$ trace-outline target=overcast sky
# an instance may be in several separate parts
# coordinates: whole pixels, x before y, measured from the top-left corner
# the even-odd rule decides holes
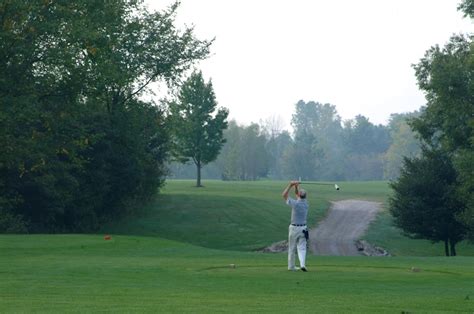
[[[212,80],[219,105],[230,109],[230,117],[245,125],[273,115],[282,116],[288,129],[295,104],[300,99],[334,104],[342,119],[352,119],[357,113],[368,117],[372,123],[386,123],[391,113],[415,111],[425,104],[423,93],[418,90],[412,64],[418,62],[428,48],[436,44],[444,45],[453,33],[473,32],[473,22],[456,10],[459,0],[301,0],[182,0],[178,10],[177,25],[194,25],[196,35],[202,39],[215,38],[210,57],[198,65],[204,76]],[[169,0],[146,0],[150,8],[162,9],[175,1]]]

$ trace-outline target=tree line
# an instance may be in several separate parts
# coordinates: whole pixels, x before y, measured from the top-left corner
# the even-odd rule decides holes
[[[166,173],[165,163],[173,146],[166,107],[149,101],[144,101],[141,96],[152,82],[161,81],[175,87],[196,61],[207,58],[212,41],[200,40],[195,37],[192,28],[177,29],[174,24],[178,3],[160,12],[149,12],[141,1],[131,0],[104,1],[100,0],[54,1],[0,1],[0,232],[75,232],[95,230],[103,223],[128,212],[157,193],[164,181]]]
[[[412,158],[404,157],[400,178],[390,184],[395,193],[390,199],[390,211],[394,218],[395,224],[411,237],[428,239],[434,242],[444,241],[445,256],[456,256],[456,243],[466,239],[474,240],[474,76],[474,59],[472,34],[455,34],[444,47],[434,46],[429,49],[419,63],[414,65],[416,76],[420,89],[425,92],[427,103],[420,116],[410,121],[410,125],[422,142],[420,155]],[[474,0],[463,0],[458,8],[467,17],[474,18]]]
[[[293,132],[283,129],[283,123],[280,118],[274,116],[262,121],[245,126],[231,120],[224,134],[225,144],[216,160],[203,168],[203,172],[206,178],[229,180],[287,179],[318,180],[371,180],[394,179],[398,177],[404,156],[417,156],[420,152],[420,143],[412,130],[408,125],[409,120],[419,115],[419,112],[392,114],[388,125],[374,125],[366,116],[358,115],[353,119],[342,121],[334,105],[310,101],[306,102],[300,99],[295,105],[295,110],[291,121]],[[195,178],[194,164],[170,163],[170,176],[176,178]]]
[[[473,238],[474,226],[473,136],[474,120],[472,36],[455,35],[444,48],[432,47],[415,67],[419,86],[426,93],[427,105],[417,112],[392,115],[387,126],[374,124],[361,115],[343,122],[333,105],[310,101],[297,101],[291,122],[293,132],[282,129],[277,117],[246,126],[227,120],[228,110],[217,106],[211,80],[205,82],[200,71],[188,75],[196,62],[207,57],[212,42],[195,38],[192,28],[177,29],[174,24],[178,3],[160,12],[149,12],[140,1],[60,0],[38,2],[0,1],[0,189],[0,232],[77,232],[95,230],[106,222],[128,213],[154,196],[168,177],[197,177],[197,186],[201,186],[201,176],[226,180],[288,179],[319,180],[369,180],[390,179],[394,194],[390,201],[390,209],[396,224],[409,235],[445,243],[446,255],[456,255],[455,244],[468,237]],[[174,92],[170,99],[157,104],[141,97],[155,81],[165,82]],[[473,0],[464,0],[459,7],[467,16],[473,17]]]

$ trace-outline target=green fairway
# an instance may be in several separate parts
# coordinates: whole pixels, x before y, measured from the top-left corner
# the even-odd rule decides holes
[[[160,195],[149,205],[137,212],[135,216],[107,226],[101,231],[119,234],[157,236],[211,248],[231,250],[254,250],[262,248],[272,243],[286,239],[290,215],[290,208],[284,204],[281,194],[287,182],[277,181],[227,182],[214,180],[204,181],[205,188],[194,188],[195,180],[170,180]],[[360,199],[384,202],[389,192],[387,182],[344,182],[339,184],[342,190],[336,191],[333,186],[306,185],[310,207],[308,218],[310,225],[314,225],[323,218],[330,205],[330,201],[346,199]]]
[[[166,240],[147,237],[113,236],[111,241],[104,241],[103,236],[87,235],[29,235],[15,236],[1,235],[0,240],[0,312],[155,312],[190,312],[201,313],[224,312],[280,313],[313,312],[376,312],[399,313],[403,311],[416,313],[453,312],[472,312],[474,308],[474,259],[469,257],[445,258],[441,257],[425,258],[409,257],[387,258],[349,257],[308,257],[309,272],[287,272],[286,267],[286,255],[212,250]],[[421,270],[413,273],[412,266]]]
[[[206,247],[218,249],[248,251],[256,250],[287,238],[287,229],[290,217],[290,209],[284,203],[281,193],[287,182],[278,181],[229,182],[206,179],[204,188],[196,188],[194,180],[169,180],[162,192],[151,204],[137,211],[135,215],[104,227],[102,232],[129,235],[155,236]],[[380,202],[383,210],[376,221],[371,225],[365,239],[372,243],[383,247],[393,254],[399,256],[444,256],[443,243],[432,244],[428,241],[410,239],[402,235],[400,230],[394,227],[386,205],[390,190],[387,182],[340,182],[341,191],[336,191],[332,186],[304,185],[308,192],[308,200],[310,204],[309,223],[312,227],[323,218],[332,201],[348,199],[358,199]],[[458,247],[458,255],[474,256],[474,245],[462,242]]]

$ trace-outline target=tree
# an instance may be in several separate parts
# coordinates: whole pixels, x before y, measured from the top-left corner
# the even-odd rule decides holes
[[[272,115],[263,120],[264,121],[261,120],[259,124],[262,131],[262,133],[264,133],[268,139],[273,139],[283,132],[285,124],[285,123],[282,117],[278,115]]]
[[[337,114],[335,107],[329,104],[322,104],[314,101],[306,102],[299,100],[295,106],[295,112],[292,118],[292,124],[294,131],[294,143],[293,147],[288,149],[285,155],[286,172],[288,176],[295,178],[300,176],[305,179],[325,179],[334,178],[339,176],[339,162],[342,155],[341,153],[342,145],[340,138],[342,129],[340,118]]]
[[[345,150],[345,171],[347,179],[356,180],[371,180],[383,178],[383,157],[389,146],[391,141],[388,128],[382,125],[375,125],[370,122],[368,118],[358,114],[354,119],[344,122],[343,138]]]
[[[292,117],[291,124],[294,131],[294,141],[292,146],[287,148],[284,154],[284,172],[287,177],[294,178],[300,177],[305,180],[315,179],[317,172],[319,168],[321,152],[317,148],[317,140],[314,134],[314,130],[313,126],[314,122],[317,118],[317,104],[313,102],[306,103],[300,99],[295,106],[295,112]]]
[[[358,115],[352,120],[346,121],[344,127],[344,144],[349,150],[351,152],[359,154],[366,154],[373,153],[377,154],[384,153],[388,148],[390,144],[390,136],[387,127],[380,125],[373,125],[366,116]]]
[[[241,180],[241,173],[242,163],[241,159],[242,139],[242,135],[243,129],[239,126],[235,120],[229,122],[227,129],[224,132],[225,143],[219,156],[216,162],[221,170],[221,178],[224,180]]]
[[[474,0],[464,0],[459,4],[458,9],[463,12],[464,12],[464,17],[468,17],[474,18]]]
[[[283,131],[276,136],[268,138],[266,144],[266,149],[268,153],[269,159],[269,177],[273,179],[287,179],[284,172],[285,170],[285,165],[284,161],[285,152],[289,151],[293,145],[293,140],[290,135],[288,131]]]
[[[397,181],[391,183],[390,187],[394,190],[394,194],[389,200],[389,209],[395,220],[395,224],[411,237],[428,239],[434,242],[443,241],[445,245],[445,256],[456,256],[455,245],[464,238],[465,230],[457,219],[457,215],[463,211],[464,205],[457,197],[456,193],[457,181],[457,175],[449,157],[443,150],[429,150],[425,148],[421,157],[405,158],[400,176]]]
[[[269,157],[266,148],[266,137],[262,134],[258,124],[252,123],[251,125],[243,128],[239,154],[241,161],[241,167],[240,180],[256,180],[262,177],[266,177],[268,173],[268,163]]]
[[[195,163],[197,171],[197,181],[196,186],[201,188],[201,167],[216,159],[225,141],[223,137],[223,130],[227,128],[227,122],[228,110],[222,107],[217,110],[217,103],[213,89],[212,82],[205,83],[201,72],[193,72],[189,78],[182,84],[176,101],[170,103],[170,109],[173,133],[174,151],[174,155],[179,161],[184,163],[191,159]]]
[[[391,142],[390,146],[384,155],[384,179],[394,179],[398,178],[404,157],[415,157],[419,155],[421,151],[419,141],[416,137],[416,133],[411,128],[408,123],[408,119],[419,116],[419,112],[416,111],[412,113],[400,114],[393,114],[391,115],[388,127],[390,131]]]
[[[34,2],[16,1],[3,1],[0,5],[0,143],[3,147],[0,157],[0,221],[11,220],[21,229],[26,226],[30,231],[76,231],[93,230],[103,222],[125,212],[134,204],[150,198],[163,183],[164,173],[163,164],[168,152],[168,133],[162,109],[151,103],[140,101],[139,97],[151,82],[161,80],[172,84],[196,61],[207,56],[210,42],[197,40],[191,28],[180,32],[173,26],[177,4],[161,12],[148,12],[140,1],[59,1]]]
[[[460,214],[460,218],[469,230],[470,238],[474,240],[474,180],[472,179],[474,155],[474,86],[473,82],[474,66],[474,58],[472,38],[462,35],[454,35],[443,49],[436,45],[428,50],[422,60],[414,66],[419,86],[426,93],[427,105],[421,116],[413,121],[412,125],[426,145],[446,151],[451,158],[459,179],[459,184],[456,192],[466,205],[464,213]],[[464,1],[465,14],[472,14],[472,1]]]

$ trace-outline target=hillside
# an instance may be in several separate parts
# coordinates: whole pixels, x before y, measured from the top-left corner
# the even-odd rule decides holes
[[[133,216],[103,228],[103,233],[155,236],[211,248],[231,250],[242,250],[246,251],[260,249],[270,244],[287,238],[287,232],[290,216],[290,210],[281,197],[281,193],[287,182],[274,181],[233,182],[217,181],[204,181],[205,188],[196,188],[192,180],[169,180],[162,192],[151,204],[140,210]],[[340,184],[341,190],[337,191],[331,186],[309,185],[303,187],[307,189],[310,208],[308,219],[314,225],[323,218],[332,200],[355,199],[373,200],[383,202],[388,194],[388,188],[385,182],[349,182]]]
[[[154,236],[210,248],[227,250],[254,251],[287,238],[287,229],[290,217],[290,210],[284,203],[281,193],[287,183],[282,181],[268,181],[234,182],[214,180],[205,180],[203,188],[196,188],[194,180],[168,180],[164,190],[148,205],[135,211],[133,215],[104,227],[100,232],[127,235]],[[382,211],[371,225],[364,238],[372,243],[385,248],[394,255],[437,256],[443,256],[444,252],[441,243],[433,244],[428,241],[408,239],[401,234],[400,230],[394,227],[386,208],[386,201],[390,192],[387,182],[380,181],[376,182],[339,182],[340,190],[336,191],[332,186],[316,185],[306,185],[310,207],[308,220],[313,227],[325,217],[331,201],[354,199],[382,202]],[[458,251],[459,255],[474,256],[474,244],[460,243]]]

